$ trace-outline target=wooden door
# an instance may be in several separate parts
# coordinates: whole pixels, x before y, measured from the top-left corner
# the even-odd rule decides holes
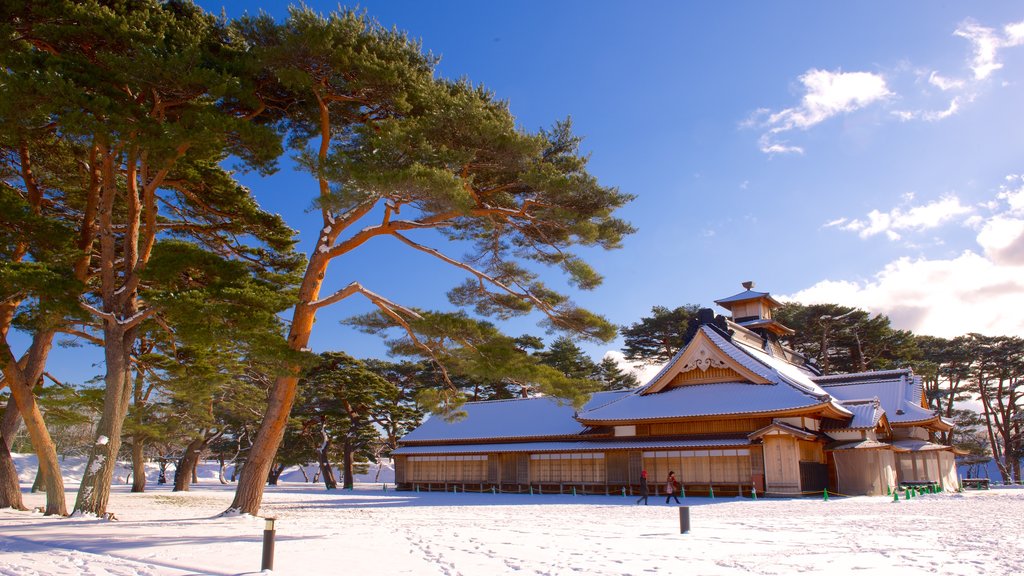
[[[799,452],[796,440],[790,436],[776,435],[764,436],[764,454],[766,489],[768,493],[781,494],[797,494],[800,490],[800,479]]]

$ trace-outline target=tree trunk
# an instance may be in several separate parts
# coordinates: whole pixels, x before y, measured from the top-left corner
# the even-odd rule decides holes
[[[173,491],[188,491],[190,482],[201,453],[206,446],[205,438],[195,438],[187,446],[182,457],[177,464],[174,479],[174,486]]]
[[[218,476],[219,482],[223,485],[227,484],[225,477],[226,461],[221,453],[218,457],[219,467],[219,471]]]
[[[9,450],[9,444],[5,435],[0,437],[0,479],[4,480],[0,484],[0,509],[11,508],[24,511],[26,509],[23,502],[18,481],[17,471],[14,465],[13,459]],[[12,491],[10,479],[14,479]]]
[[[37,493],[41,492],[45,494],[46,490],[45,476],[41,473],[41,469],[37,468],[37,472],[34,479],[33,484],[30,490],[31,493]]]
[[[13,400],[9,400],[5,408],[2,421],[0,421],[0,509],[7,508],[13,508],[19,510],[26,510],[23,501],[19,483],[17,470],[10,452],[14,437],[21,422],[20,414]]]
[[[278,485],[279,478],[285,469],[285,464],[279,464],[275,466],[269,471],[267,479],[267,484],[275,486]]]
[[[134,340],[135,330],[124,331],[117,322],[106,320],[104,324],[104,349],[106,362],[105,389],[103,412],[96,431],[96,439],[91,449],[74,508],[76,514],[91,514],[101,517],[106,515],[112,481],[121,442],[121,435],[131,397],[128,385],[131,380],[129,359],[130,345]]]
[[[327,490],[337,489],[337,480],[333,472],[329,458],[330,440],[325,440],[317,450],[319,468]]]
[[[21,364],[17,361],[5,338],[0,340],[0,359],[2,359],[4,377],[16,406],[24,422],[38,460],[39,472],[47,488],[47,499],[45,515],[66,515],[67,511],[62,477],[54,444],[47,429],[32,389],[42,376],[55,334],[54,330],[42,330],[34,333],[32,342]]]
[[[348,489],[354,489],[353,464],[353,458],[354,448],[350,439],[346,439],[343,445],[343,472],[344,476],[343,483],[343,488]]]
[[[301,367],[294,365],[289,367],[288,374],[277,377],[270,396],[266,413],[252,445],[245,469],[241,473],[234,499],[228,510],[258,516],[264,488],[264,484],[284,435],[288,417],[295,399]],[[315,251],[307,266],[298,295],[299,304],[295,306],[288,338],[289,349],[297,351],[307,348],[317,309],[308,304],[318,299],[329,260]]]
[[[140,493],[145,491],[146,483],[146,476],[144,456],[144,441],[142,435],[134,435],[132,441],[132,476],[133,480],[132,485],[131,492],[136,493]]]

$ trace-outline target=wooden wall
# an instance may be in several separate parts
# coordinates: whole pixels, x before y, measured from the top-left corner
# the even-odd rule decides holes
[[[771,418],[738,418],[736,419],[693,422],[658,423],[650,424],[646,431],[649,436],[720,434],[725,433],[751,433],[771,424]],[[637,429],[638,436],[643,435],[640,425]]]

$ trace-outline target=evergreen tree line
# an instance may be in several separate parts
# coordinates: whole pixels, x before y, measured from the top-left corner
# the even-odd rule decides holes
[[[2,0],[0,30],[0,367],[6,403],[0,427],[0,507],[23,508],[10,448],[20,426],[39,461],[38,487],[46,489],[45,514],[67,515],[57,444],[80,446],[88,460],[72,512],[105,516],[118,457],[130,450],[135,469],[133,489],[145,488],[141,464],[148,453],[178,457],[175,486],[186,490],[197,458],[211,450],[226,462],[245,459],[231,510],[257,515],[265,483],[288,456],[278,450],[286,436],[328,455],[339,446],[347,467],[372,430],[394,439],[409,416],[384,417],[366,403],[390,397],[397,408],[412,402],[387,385],[409,370],[429,372],[437,386],[415,395],[420,406],[445,417],[458,417],[464,381],[484,389],[524,387],[579,405],[593,384],[541,363],[487,321],[537,313],[546,329],[600,342],[614,338],[615,326],[544,282],[540,273],[562,274],[570,289],[593,290],[603,279],[576,252],[577,247],[617,248],[633,228],[614,214],[633,198],[594,179],[568,119],[533,132],[518,125],[507,104],[483,87],[435,76],[436,58],[403,32],[382,27],[364,14],[343,8],[327,15],[297,6],[281,21],[265,15],[228,19],[210,14],[187,1]],[[388,297],[393,286],[415,281],[397,260],[374,263],[394,274],[386,284],[367,287],[345,257],[375,243],[385,243],[463,272],[467,280],[447,293],[454,312],[422,311]],[[361,297],[376,311],[349,321],[364,331],[384,335],[397,353],[413,353],[424,367],[381,367],[340,355],[319,357],[307,349],[320,309]],[[286,192],[322,219],[319,229],[301,231],[317,239],[307,255],[295,250],[296,234],[280,217],[261,208],[253,191],[238,182],[238,173],[272,174],[287,154],[306,181]],[[96,345],[103,351],[102,377],[86,385],[58,382],[46,367],[53,346]],[[15,348],[14,333],[29,340]]]
[[[1021,482],[1020,464],[1024,450],[1024,339],[1014,336],[988,336],[972,333],[950,339],[914,334],[910,331],[893,329],[886,315],[872,315],[860,309],[835,304],[813,304],[786,303],[774,312],[774,317],[796,332],[783,342],[814,362],[825,373],[847,373],[910,367],[922,378],[928,406],[956,424],[956,429],[938,434],[934,441],[953,446],[970,454],[961,460],[970,463],[984,462],[991,456],[997,464],[1005,482]],[[688,340],[699,306],[687,305],[672,309],[655,305],[650,316],[622,329],[625,359],[636,362],[666,363]]]

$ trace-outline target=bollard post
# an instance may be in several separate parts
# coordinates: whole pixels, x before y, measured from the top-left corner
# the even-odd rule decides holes
[[[273,570],[275,537],[275,522],[276,518],[270,517],[265,517],[265,527],[263,541],[261,571],[269,570]]]
[[[679,506],[680,532],[681,534],[685,534],[689,533],[690,529],[690,523],[689,506]]]

